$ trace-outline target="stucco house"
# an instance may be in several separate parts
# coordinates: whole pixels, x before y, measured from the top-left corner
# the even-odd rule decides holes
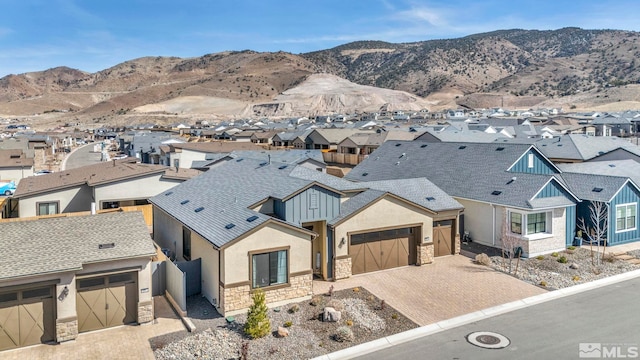
[[[162,247],[172,252],[177,260],[201,260],[202,294],[224,316],[245,311],[251,303],[251,293],[258,288],[265,290],[267,301],[270,306],[311,298],[313,278],[338,280],[355,274],[414,264],[418,265],[430,263],[435,257],[459,252],[458,215],[463,206],[426,179],[364,183],[354,183],[302,166],[243,158],[226,162],[172,189],[149,199],[154,206],[154,240]]]
[[[165,160],[161,163],[177,168],[181,168],[188,169],[192,167],[193,161],[201,161],[206,160],[207,155],[218,153],[228,153],[235,150],[265,150],[259,145],[248,142],[234,142],[213,141],[209,142],[198,142],[169,144],[170,151],[165,153]]]
[[[14,181],[17,185],[22,178],[34,175],[34,159],[27,157],[25,153],[20,149],[8,149],[6,150],[0,150],[0,181]]]
[[[501,249],[503,240],[507,234],[518,239],[524,256],[534,256],[561,250],[573,239],[576,218],[575,211],[579,200],[557,176],[561,171],[532,145],[520,144],[464,143],[440,143],[391,141],[385,143],[371,155],[347,174],[345,178],[355,181],[388,180],[425,177],[464,206],[464,213],[460,221],[460,232],[469,232],[475,242]]]
[[[97,209],[106,209],[125,206],[143,205],[148,203],[147,199],[160,193],[200,173],[200,171],[191,169],[176,169],[160,165],[156,165],[136,163],[134,159],[124,159],[111,161],[53,173],[39,176],[34,176],[23,179],[18,186],[11,200],[17,203],[18,214],[11,214],[12,217],[27,217],[92,210],[92,205]]]
[[[0,231],[3,235],[0,247],[1,254],[9,254],[0,263],[0,351],[47,342],[63,342],[75,339],[79,333],[132,323],[146,323],[153,320],[153,306],[151,294],[151,258],[156,252],[142,215],[138,213],[131,212],[0,223]]]

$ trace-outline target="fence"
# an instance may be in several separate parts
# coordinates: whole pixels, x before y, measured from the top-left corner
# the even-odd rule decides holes
[[[332,163],[353,165],[357,165],[365,159],[368,155],[356,154],[352,154],[332,152],[322,152],[323,160],[327,163]]]
[[[165,294],[166,286],[166,261],[155,261],[151,263],[152,279],[152,296],[160,296]]]
[[[99,214],[117,212],[142,211],[147,226],[152,227],[153,225],[153,212],[152,205],[129,206],[112,209],[97,210],[96,213]],[[26,221],[42,219],[49,218],[68,217],[75,216],[84,216],[92,214],[90,211],[83,211],[81,212],[77,212],[65,213],[49,215],[42,215],[33,217],[29,217],[11,218],[0,219],[0,222],[7,222]]]
[[[177,265],[170,261],[165,261],[166,279],[166,292],[180,309],[182,313],[186,314],[187,307],[186,298],[186,288],[187,284],[186,277],[186,273],[183,273],[177,266]]]

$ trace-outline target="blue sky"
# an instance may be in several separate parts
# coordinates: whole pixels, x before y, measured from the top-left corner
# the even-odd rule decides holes
[[[298,53],[324,49],[357,40],[382,40],[392,42],[406,42],[459,37],[480,32],[514,28],[549,30],[569,26],[576,26],[588,29],[618,29],[639,31],[640,5],[637,0],[594,1],[590,0],[557,1],[539,0],[483,1],[453,0],[439,1],[399,0],[173,0],[0,0],[0,77],[9,74],[43,70],[62,65],[90,72],[98,71],[128,60],[145,56],[168,56],[191,57],[228,50],[284,51]]]

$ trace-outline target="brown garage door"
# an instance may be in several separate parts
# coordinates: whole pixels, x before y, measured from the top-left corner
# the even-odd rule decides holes
[[[351,235],[350,240],[349,253],[352,260],[352,274],[357,274],[393,268],[411,264],[415,264],[415,246],[414,234],[416,231],[412,228],[396,229],[372,232],[361,234]]]
[[[53,296],[53,286],[48,286],[16,291],[0,293],[0,350],[3,350],[47,342],[55,339],[55,312]]]
[[[454,253],[453,249],[452,236],[452,225],[443,225],[438,223],[434,223],[433,231],[434,239],[434,254],[437,258],[439,256],[450,255]]]
[[[134,322],[136,321],[137,311],[137,296],[136,272],[125,273],[81,279],[77,281],[77,308],[79,332],[83,332],[116,326]]]

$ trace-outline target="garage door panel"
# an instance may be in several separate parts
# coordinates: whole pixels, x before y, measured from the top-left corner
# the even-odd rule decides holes
[[[19,306],[15,304],[13,305],[6,305],[4,306],[0,305],[0,350],[11,349],[19,346],[19,339],[20,335],[19,326]]]
[[[77,313],[80,332],[95,330],[106,327],[106,308],[105,289],[101,288],[102,289],[83,290],[78,292],[77,301]]]
[[[406,266],[410,264],[410,259],[412,252],[410,248],[410,244],[411,242],[409,238],[402,238],[397,242],[398,250],[398,262],[397,266]]]
[[[34,302],[36,303],[25,304],[20,307],[20,343],[23,345],[29,345],[41,343],[45,334],[43,303],[41,302]]]
[[[365,272],[365,268],[364,263],[365,265],[364,254],[364,244],[354,245],[350,246],[350,251],[352,262],[352,274],[359,274]]]
[[[349,252],[352,259],[352,274],[356,274],[394,268],[415,263],[415,248],[413,251],[411,246],[415,247],[415,243],[414,236],[415,232],[406,227],[401,229],[389,230],[353,235],[351,239],[353,245],[350,245]]]
[[[121,325],[137,321],[137,284],[135,281],[135,273],[123,273],[120,274],[80,280],[79,284],[86,284],[94,287],[87,289],[78,291],[77,309],[79,322],[79,331],[82,332],[94,330]]]
[[[379,241],[368,243],[364,243],[365,249],[365,272],[377,271],[382,269],[381,258],[381,245]]]
[[[389,240],[384,240],[380,241],[381,245],[381,251],[382,269],[388,269],[398,267],[398,239],[391,239]]]
[[[10,301],[0,302],[0,350],[13,348],[37,344],[54,340],[55,336],[55,311],[51,288],[50,287],[25,290],[7,294],[3,294],[0,298],[6,300],[10,297],[6,295],[11,295]]]

